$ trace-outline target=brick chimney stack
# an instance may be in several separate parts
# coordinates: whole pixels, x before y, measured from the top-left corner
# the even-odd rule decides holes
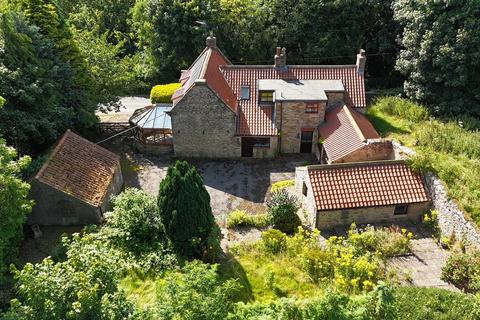
[[[363,75],[365,70],[366,58],[366,53],[364,49],[360,49],[359,53],[357,55],[356,65],[358,74]]]
[[[211,35],[206,38],[206,46],[210,48],[216,48],[216,37],[215,37],[212,35]]]
[[[276,53],[274,57],[274,66],[276,69],[283,70],[283,71],[287,69],[286,60],[286,48],[277,47],[276,49]]]

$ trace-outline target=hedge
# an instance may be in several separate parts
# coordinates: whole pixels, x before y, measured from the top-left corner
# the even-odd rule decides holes
[[[173,94],[177,89],[181,87],[181,83],[169,83],[171,84],[154,85],[156,86],[152,87],[150,95],[150,99],[152,103],[169,103],[171,102],[171,98]]]

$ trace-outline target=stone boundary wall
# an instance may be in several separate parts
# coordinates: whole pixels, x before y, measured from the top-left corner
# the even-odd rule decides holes
[[[446,237],[450,237],[453,232],[455,235],[456,239],[461,239],[470,245],[480,248],[480,233],[477,227],[471,222],[466,219],[462,210],[457,205],[448,195],[447,188],[438,176],[428,171],[424,176],[427,189],[427,191],[432,201],[433,208],[438,212],[438,225],[442,236]],[[416,152],[409,148],[404,146],[393,140],[393,145],[396,159],[404,159],[408,156],[414,155]]]

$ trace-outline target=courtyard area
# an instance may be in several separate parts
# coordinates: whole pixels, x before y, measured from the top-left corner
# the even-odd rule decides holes
[[[220,226],[224,226],[226,216],[231,210],[242,209],[252,213],[263,213],[265,209],[264,203],[270,197],[270,184],[283,180],[294,179],[295,167],[315,163],[315,158],[310,154],[285,155],[271,160],[250,159],[228,160],[187,159],[201,174],[211,198],[211,206]],[[153,195],[157,195],[160,183],[167,173],[168,166],[174,163],[177,159],[170,155],[152,155],[135,152],[129,139],[115,140],[105,147],[122,156],[122,169],[126,187],[130,186],[140,188]]]

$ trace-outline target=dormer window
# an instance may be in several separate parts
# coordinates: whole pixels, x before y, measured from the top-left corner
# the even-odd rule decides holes
[[[242,86],[241,85],[240,92],[240,99],[243,100],[249,100],[250,98],[250,87],[246,85]]]
[[[259,102],[268,103],[274,102],[273,101],[273,91],[259,91]]]

